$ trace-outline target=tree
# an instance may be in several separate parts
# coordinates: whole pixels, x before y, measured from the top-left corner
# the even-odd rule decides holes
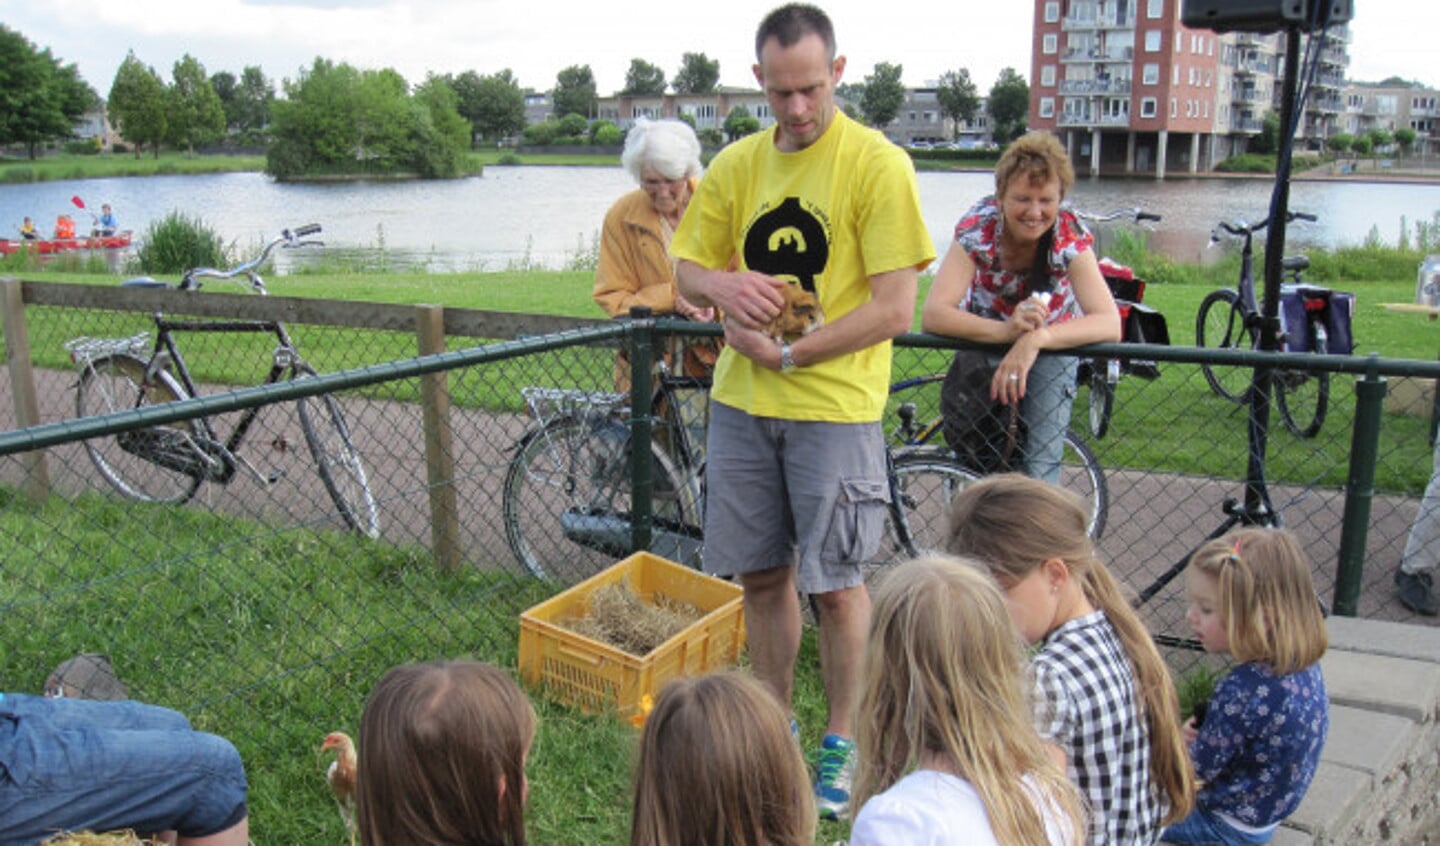
[[[1272,110],[1264,115],[1261,122],[1261,129],[1258,135],[1251,139],[1247,146],[1247,152],[1265,155],[1274,154],[1278,151],[1281,134],[1280,129],[1280,115]]]
[[[1007,67],[1002,70],[990,91],[987,103],[994,140],[1002,146],[1017,138],[1025,132],[1028,124],[1029,94],[1028,84],[1013,68]]]
[[[275,91],[273,83],[267,78],[259,66],[251,66],[243,68],[236,96],[235,128],[242,132],[257,132],[263,130],[270,122],[271,106],[275,99]]]
[[[597,146],[615,146],[624,142],[624,132],[612,120],[602,119],[594,122],[589,129],[589,143]]]
[[[122,137],[134,146],[135,155],[138,159],[144,144],[152,145],[154,157],[158,158],[160,144],[166,137],[168,124],[165,86],[154,69],[141,63],[131,50],[118,69],[107,100],[108,108],[112,122],[119,130]]]
[[[943,114],[953,122],[952,140],[957,139],[962,125],[973,119],[979,108],[979,99],[976,87],[972,81],[967,69],[963,68],[957,70],[944,72],[940,78],[940,84],[935,93]]]
[[[235,127],[234,114],[239,81],[232,72],[220,71],[210,76],[210,84],[220,101],[225,117],[226,131],[232,131]]]
[[[673,89],[680,94],[708,94],[715,90],[720,74],[719,59],[711,60],[703,53],[695,53],[685,52],[682,57],[682,65],[671,82]]]
[[[415,91],[412,97],[411,151],[408,167],[423,177],[432,178],[449,178],[459,175],[464,154],[470,147],[471,123],[457,111],[458,97],[446,79],[432,74]]]
[[[639,58],[633,58],[626,74],[625,85],[620,94],[632,96],[641,95],[660,95],[664,93],[667,84],[663,70],[659,67]]]
[[[187,53],[173,65],[173,81],[166,94],[167,110],[167,140],[176,147],[183,147],[193,155],[196,146],[212,142],[223,136],[226,122],[223,107],[201,63]]]
[[[1357,156],[1363,157],[1368,155],[1372,152],[1373,146],[1373,142],[1369,135],[1361,135],[1352,140],[1351,149]]]
[[[1369,135],[1373,149],[1378,153],[1381,149],[1389,146],[1394,143],[1394,135],[1387,130],[1377,128],[1369,131]]]
[[[524,95],[509,68],[493,75],[481,76],[473,71],[466,71],[450,82],[457,94],[459,113],[471,123],[472,141],[484,140],[493,142],[520,133],[526,126]]]
[[[751,115],[747,107],[742,104],[738,104],[731,109],[724,122],[723,127],[725,134],[731,142],[742,137],[760,130],[760,121],[755,117]]]
[[[588,119],[594,113],[597,101],[596,86],[591,68],[587,65],[572,65],[557,73],[557,84],[552,93],[552,99],[555,116],[562,117],[569,114],[576,114]]]
[[[72,138],[75,123],[98,102],[96,93],[80,78],[75,64],[63,65],[47,49],[40,49],[20,34],[0,24],[0,144],[24,144],[31,159],[37,158],[39,146],[49,141]]]
[[[1408,127],[1403,127],[1395,130],[1394,135],[1394,139],[1401,149],[1402,155],[1409,155],[1413,148],[1417,139],[1418,135],[1417,131]]]
[[[1353,136],[1345,133],[1336,133],[1325,140],[1326,147],[1335,153],[1342,154],[1350,149],[1351,144],[1353,141]]]
[[[872,127],[881,128],[894,121],[905,102],[905,89],[901,80],[903,66],[886,62],[878,62],[874,67],[874,72],[865,78],[865,87],[860,103],[860,109],[867,123]]]

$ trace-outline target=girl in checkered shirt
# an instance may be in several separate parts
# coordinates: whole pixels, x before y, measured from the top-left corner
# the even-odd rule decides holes
[[[1280,822],[1296,810],[1316,772],[1328,726],[1328,700],[1319,662],[1327,647],[1327,635],[1311,577],[1311,563],[1292,533],[1280,529],[1245,528],[1204,545],[1193,555],[1186,573],[1189,624],[1207,652],[1228,654],[1240,663],[1220,681],[1202,716],[1189,720],[1184,731],[1201,785],[1193,814],[1165,831],[1164,842],[1244,844],[1268,843]]]
[[[1089,843],[1116,846],[1157,843],[1163,826],[1187,815],[1194,801],[1195,785],[1181,730],[1178,702],[1171,676],[1152,639],[1111,573],[1099,560],[1087,532],[1088,508],[1078,496],[1058,486],[1016,474],[1001,474],[984,478],[958,494],[951,508],[947,552],[978,559],[988,567],[1007,595],[1011,616],[1024,638],[1038,648],[1032,660],[1034,714],[1037,728],[1090,805]]]

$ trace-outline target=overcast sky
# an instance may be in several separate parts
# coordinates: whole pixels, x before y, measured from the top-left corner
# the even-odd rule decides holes
[[[128,49],[170,82],[174,62],[188,52],[212,73],[258,64],[272,80],[293,79],[318,56],[366,69],[392,67],[414,84],[428,73],[491,72],[510,67],[524,88],[552,89],[558,71],[570,65],[589,64],[602,96],[620,89],[632,58],[643,58],[673,77],[685,52],[700,52],[720,62],[721,84],[752,87],[753,37],[756,24],[779,0],[728,0],[702,4],[688,0],[666,3],[645,0],[337,0],[0,0],[0,21],[66,62],[76,63],[85,79],[104,97]],[[859,83],[881,61],[901,64],[906,85],[922,85],[949,69],[966,68],[983,94],[1004,66],[1028,76],[1033,4],[1027,0],[831,0],[821,3],[835,22],[840,51],[849,57],[845,80]],[[1440,87],[1435,39],[1440,31],[1440,5],[1431,0],[1355,0],[1349,78],[1370,81],[1396,75]]]

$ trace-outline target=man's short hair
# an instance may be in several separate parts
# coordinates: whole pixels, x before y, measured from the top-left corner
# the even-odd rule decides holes
[[[791,47],[807,34],[815,34],[821,37],[832,61],[836,54],[836,43],[832,24],[825,12],[816,6],[804,3],[790,3],[771,11],[761,23],[756,34],[755,47],[757,62],[764,44],[771,38],[776,38],[782,48]]]

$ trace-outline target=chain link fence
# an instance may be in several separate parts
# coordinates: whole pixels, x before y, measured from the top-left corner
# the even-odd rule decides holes
[[[514,666],[520,612],[620,557],[603,543],[576,544],[576,530],[625,541],[628,525],[563,525],[552,504],[576,497],[574,475],[547,471],[537,438],[585,440],[589,466],[622,460],[642,487],[608,492],[618,515],[655,514],[647,529],[656,550],[681,551],[700,508],[698,468],[675,463],[671,444],[681,436],[703,446],[703,413],[634,415],[616,389],[615,351],[628,344],[635,362],[651,360],[649,325],[272,298],[7,282],[4,332],[10,373],[0,403],[0,676],[7,690],[38,692],[49,670],[77,652],[108,652],[133,697],[176,707],[235,741],[250,768],[254,818],[286,819],[282,840],[313,840],[334,829],[333,811],[315,790],[319,741],[329,729],[354,727],[369,688],[384,669],[402,661],[467,654]],[[1097,548],[1120,579],[1147,598],[1143,615],[1166,644],[1185,640],[1183,579],[1156,581],[1235,514],[1228,503],[1269,505],[1307,546],[1324,601],[1361,617],[1431,624],[1400,606],[1391,581],[1431,468],[1430,404],[1381,411],[1376,385],[1425,386],[1440,376],[1440,363],[1315,356],[1269,357],[1290,370],[1328,376],[1327,412],[1313,438],[1293,434],[1272,408],[1259,478],[1247,408],[1212,391],[1200,365],[1243,385],[1258,358],[1246,353],[1110,344],[1085,351],[1088,357],[1127,356],[1103,438],[1090,433],[1090,386],[1077,386],[1071,426],[1103,470],[1107,514]],[[156,311],[180,320],[286,321],[297,353],[320,376],[290,379],[296,364],[273,331],[178,331],[160,360],[185,395],[187,372],[200,399],[166,409],[164,391],[104,422],[78,413],[99,410],[80,375],[99,360],[128,354],[102,344],[72,361],[66,344],[76,338],[123,339],[149,333],[134,355],[148,361],[157,336]],[[148,441],[117,447],[125,433],[164,428],[209,447],[217,466],[178,504],[145,503],[120,495],[83,439],[115,468],[156,468]],[[340,501],[356,502],[353,468],[333,459],[337,436],[358,454],[375,513],[374,538],[354,529],[321,470],[352,479]],[[896,349],[894,381],[945,371],[954,344],[908,335]],[[596,424],[566,433],[539,434],[531,387],[561,389],[547,396],[583,406]],[[616,425],[662,444],[646,463],[605,441]],[[516,552],[517,533],[539,548],[545,580]],[[938,409],[938,381],[911,398],[923,419]],[[1190,671],[1203,657],[1178,646],[1167,650],[1178,673]],[[899,404],[892,402],[884,426],[893,433]],[[1379,426],[1356,424],[1370,407]]]

